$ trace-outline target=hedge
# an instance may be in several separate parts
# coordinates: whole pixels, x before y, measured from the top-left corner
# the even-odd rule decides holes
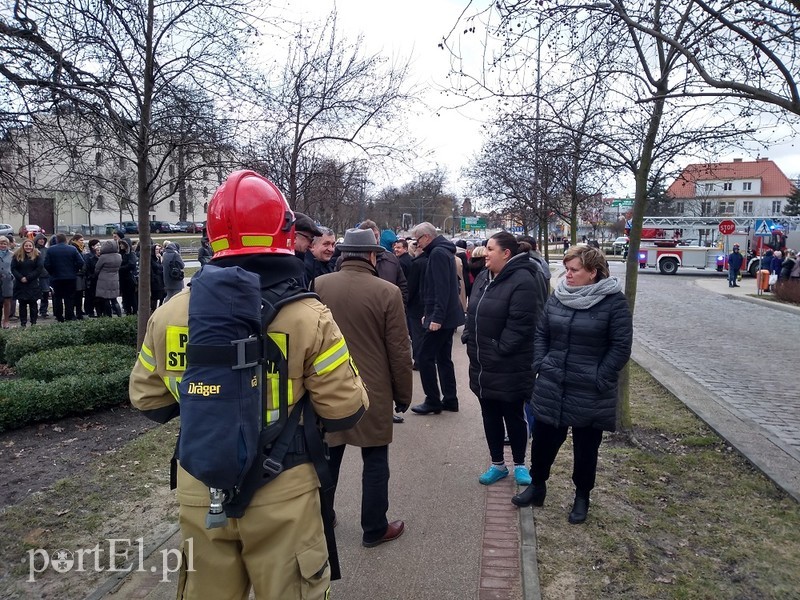
[[[72,415],[81,414],[93,410],[117,405],[128,401],[128,382],[130,373],[130,369],[91,377],[80,375],[71,375],[60,377],[48,382],[28,379],[19,379],[0,382],[0,432],[16,428],[38,421],[57,419]]]
[[[2,337],[0,341],[0,360],[14,366],[23,356],[43,351],[50,351],[57,348],[80,346],[88,344],[109,342],[136,347],[137,339],[137,317],[134,315],[120,318],[99,318],[78,320],[26,329],[19,328],[2,331]]]
[[[79,348],[73,347],[64,347],[39,352],[22,357],[16,364],[16,370],[19,377],[44,381],[51,381],[57,378],[72,374],[79,374],[86,377],[121,371],[130,372],[136,359],[135,348],[118,344],[90,344]]]

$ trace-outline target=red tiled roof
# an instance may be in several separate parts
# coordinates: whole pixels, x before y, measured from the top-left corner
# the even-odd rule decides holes
[[[774,162],[766,159],[759,159],[751,162],[702,163],[688,165],[673,183],[669,186],[667,193],[671,198],[680,199],[697,197],[695,183],[709,180],[722,181],[732,181],[746,179],[761,179],[761,197],[787,197],[791,195],[793,187],[792,183]]]

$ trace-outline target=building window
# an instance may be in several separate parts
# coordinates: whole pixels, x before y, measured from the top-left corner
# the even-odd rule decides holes
[[[102,164],[102,156],[101,152],[96,152],[95,158],[95,162],[96,166],[101,166]]]
[[[708,192],[709,192],[713,191],[714,187],[714,184],[712,183],[706,183],[704,184],[703,185],[703,191]]]
[[[782,201],[780,200],[774,200],[776,201],[772,201],[772,215],[776,215],[781,213]]]
[[[119,157],[118,162],[119,169],[122,170],[125,168],[125,161],[124,157]]]
[[[209,188],[205,187],[203,189],[203,196],[206,197],[208,196],[208,189]]]
[[[176,205],[174,200],[171,200],[169,204],[169,209],[171,212],[175,212],[176,210]]]
[[[676,202],[675,206],[676,210],[676,213],[680,215],[684,214],[685,210],[685,207],[684,202]]]
[[[743,185],[743,191],[751,191],[752,189],[752,183],[750,182],[744,182]]]
[[[203,207],[204,213],[207,213],[208,211],[208,203],[206,202]]]
[[[192,185],[189,185],[187,189],[187,193],[189,197],[193,197],[194,193],[194,190]]]
[[[189,201],[188,203],[187,201],[187,210],[188,212],[192,212],[194,211],[193,202]]]
[[[208,178],[208,172],[205,170],[203,170],[201,176],[202,179],[205,180]]]
[[[169,170],[169,176],[174,176],[175,174],[175,169],[174,164],[170,164],[169,167],[168,172]]]
[[[104,210],[105,206],[104,205],[104,199],[102,195],[99,195],[96,200],[96,208],[99,210]]]
[[[726,191],[730,191],[734,188],[733,187],[731,182],[727,182],[723,184],[723,190]]]
[[[709,216],[711,213],[712,207],[712,203],[707,201],[703,201],[702,203],[701,201],[701,215],[699,216]]]
[[[720,202],[720,213],[724,215],[730,215],[734,214],[735,206],[735,202]]]
[[[127,190],[127,185],[128,187],[127,177],[121,177],[120,180],[120,186],[125,190]]]
[[[743,201],[743,214],[748,215],[752,215],[753,213],[753,201]]]

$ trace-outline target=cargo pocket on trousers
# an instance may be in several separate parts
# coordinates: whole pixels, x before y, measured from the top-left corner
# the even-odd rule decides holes
[[[307,600],[325,598],[330,584],[330,571],[327,548],[325,539],[323,536],[319,542],[296,555],[297,562],[301,577],[300,587],[302,600]]]

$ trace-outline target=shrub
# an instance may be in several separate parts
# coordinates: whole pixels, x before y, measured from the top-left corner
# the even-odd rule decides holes
[[[115,342],[136,347],[137,316],[131,316],[120,318],[104,318],[79,320],[28,329],[5,330],[3,359],[10,365],[15,365],[23,356],[39,352],[58,348],[79,346],[88,343]]]
[[[20,377],[44,381],[51,381],[57,378],[76,373],[88,377],[119,371],[131,372],[136,356],[135,350],[130,346],[115,344],[90,344],[79,348],[73,347],[65,347],[39,352],[22,357],[16,364],[16,371]]]
[[[19,379],[0,382],[0,431],[21,427],[34,422],[61,418],[75,414],[82,414],[92,410],[118,405],[128,400],[128,382],[130,371],[124,370],[91,377],[80,375],[71,375],[60,377],[49,382],[26,379]]]

